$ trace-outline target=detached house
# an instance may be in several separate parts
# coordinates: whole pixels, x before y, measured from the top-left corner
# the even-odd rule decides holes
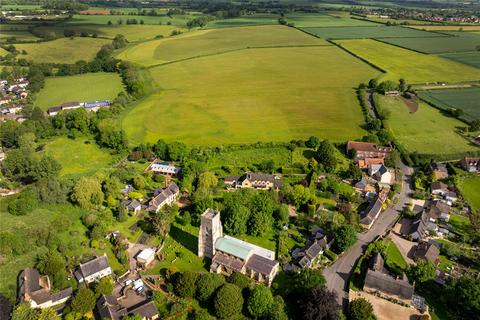
[[[19,301],[29,303],[31,308],[44,308],[53,307],[64,303],[72,297],[72,288],[68,288],[52,294],[50,282],[48,275],[41,276],[36,269],[28,268],[21,272],[18,281]]]
[[[431,193],[435,195],[437,195],[444,196],[448,191],[449,193],[448,187],[447,185],[439,181],[436,181],[431,183]]]
[[[142,208],[142,204],[137,200],[133,199],[135,200],[125,200],[122,202],[123,204],[129,212],[133,212],[136,215],[140,212]]]
[[[388,168],[382,164],[373,164],[375,165],[370,165],[368,168],[368,172],[371,177],[378,181],[379,184],[388,185],[392,183],[393,178],[392,174]]]
[[[112,274],[112,270],[109,265],[108,260],[106,254],[91,260],[79,266],[75,273],[77,280],[81,283],[86,283],[88,284],[99,280]]]
[[[330,248],[334,240],[333,234],[327,234],[319,228],[314,228],[312,231],[312,235],[307,243],[303,248],[299,248],[295,249],[292,253],[292,257],[295,261],[295,265],[297,265],[292,268],[311,268],[318,257],[320,257],[326,249]]]
[[[441,180],[449,177],[448,170],[446,164],[440,163],[433,163],[431,166],[432,171],[434,176],[436,180]]]
[[[464,169],[469,172],[480,172],[480,157],[474,157],[476,158],[470,157],[465,157],[465,158],[461,160],[460,164],[462,167]]]
[[[281,186],[280,179],[275,175],[259,173],[248,172],[240,176],[228,176],[224,178],[224,183],[227,188],[235,188],[239,189],[246,188],[251,188],[265,190],[272,189],[279,190]]]
[[[154,193],[154,197],[149,201],[147,210],[151,212],[157,212],[166,205],[170,206],[175,203],[179,194],[179,188],[175,182],[171,182],[166,188],[161,189],[157,189]]]

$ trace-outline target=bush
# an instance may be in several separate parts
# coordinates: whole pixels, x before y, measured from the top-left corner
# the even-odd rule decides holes
[[[25,191],[20,194],[16,199],[9,203],[8,208],[8,212],[13,215],[24,215],[36,208],[37,204],[38,206],[38,201],[36,195],[31,191]]]
[[[326,257],[332,261],[336,261],[338,257],[338,255],[334,253],[334,252],[329,249],[326,249],[324,252],[324,254]]]
[[[256,319],[263,318],[267,316],[273,304],[273,297],[270,289],[262,285],[258,285],[253,288],[250,294],[247,304],[247,308],[250,314]]]
[[[355,299],[349,303],[349,313],[350,319],[355,320],[375,320],[376,318],[373,312],[373,307],[370,302],[363,298],[359,298]]]
[[[215,296],[214,305],[215,314],[218,318],[223,319],[230,319],[236,316],[241,313],[244,300],[240,288],[232,284],[224,284],[217,292]]]
[[[216,290],[225,283],[225,279],[223,275],[212,273],[207,273],[200,276],[199,280],[197,281],[196,296],[199,301],[205,301],[209,300]]]
[[[235,285],[241,289],[244,289],[250,286],[252,282],[252,281],[250,278],[243,274],[238,272],[234,272],[233,274],[228,277],[227,282]]]
[[[173,275],[173,284],[174,290],[177,295],[181,297],[193,297],[195,293],[196,289],[196,283],[198,279],[198,273],[190,272],[179,272]]]

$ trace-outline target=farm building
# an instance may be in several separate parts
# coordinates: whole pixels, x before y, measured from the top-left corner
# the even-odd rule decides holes
[[[220,212],[208,208],[202,215],[198,241],[198,256],[203,257],[212,258],[210,272],[221,273],[229,275],[235,272],[240,272],[259,282],[270,286],[279,269],[279,262],[275,260],[275,253],[269,250],[229,236],[223,235],[223,228],[220,219]]]
[[[158,174],[160,174],[170,176],[175,176],[181,171],[180,167],[178,167],[171,165],[167,163],[155,163],[150,165],[150,169],[153,173]]]

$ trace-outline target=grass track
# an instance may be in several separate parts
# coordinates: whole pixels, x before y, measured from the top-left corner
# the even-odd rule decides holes
[[[194,57],[214,54],[251,47],[282,46],[325,45],[331,45],[323,40],[312,37],[295,29],[281,26],[258,26],[256,27],[244,27],[220,29],[203,30],[192,32],[176,37],[145,42],[128,48],[119,54],[118,58],[132,61],[147,66],[155,65]]]
[[[150,69],[153,78],[163,90],[149,97],[125,115],[123,125],[132,142],[146,141],[153,142],[160,138],[183,141],[187,143],[204,145],[254,142],[261,141],[288,141],[294,138],[305,138],[312,135],[339,141],[361,136],[365,133],[360,127],[363,121],[353,88],[360,82],[379,75],[377,71],[334,46],[298,48],[250,49],[176,63]]]
[[[456,133],[455,134],[456,127],[465,126],[459,120],[442,115],[440,111],[424,103],[420,103],[417,112],[411,113],[400,98],[392,97],[387,97],[378,95],[376,99],[384,109],[390,110],[391,114],[386,126],[391,130],[398,141],[410,152],[417,152],[423,154],[434,154],[447,155],[464,152],[478,150],[478,148]]]
[[[432,55],[427,55],[400,48],[377,41],[368,39],[361,39],[357,40],[339,40],[335,42],[340,44],[342,47],[388,72],[381,79],[390,79],[397,80],[403,77],[409,83],[444,82],[459,82],[476,80],[480,80],[480,70],[478,69],[436,56]]]
[[[18,44],[15,45],[18,51],[26,50],[27,54],[20,57],[39,63],[74,63],[79,60],[84,60],[88,61],[93,59],[102,46],[111,42],[110,40],[97,38],[85,38],[77,37],[72,39],[68,38],[63,38],[51,41],[38,43]]]
[[[35,105],[44,110],[62,103],[72,101],[79,101],[106,100],[111,100],[117,96],[124,89],[119,75],[115,73],[110,73],[98,72],[72,76],[56,77],[50,77],[46,79],[44,88],[36,95]]]

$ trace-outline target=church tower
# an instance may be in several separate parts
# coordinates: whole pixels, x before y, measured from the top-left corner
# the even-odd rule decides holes
[[[201,219],[201,224],[199,232],[198,243],[198,257],[206,257],[211,259],[215,254],[215,243],[217,239],[223,236],[223,231],[222,224],[220,218],[220,212],[216,211],[213,209],[209,208],[202,214]]]

